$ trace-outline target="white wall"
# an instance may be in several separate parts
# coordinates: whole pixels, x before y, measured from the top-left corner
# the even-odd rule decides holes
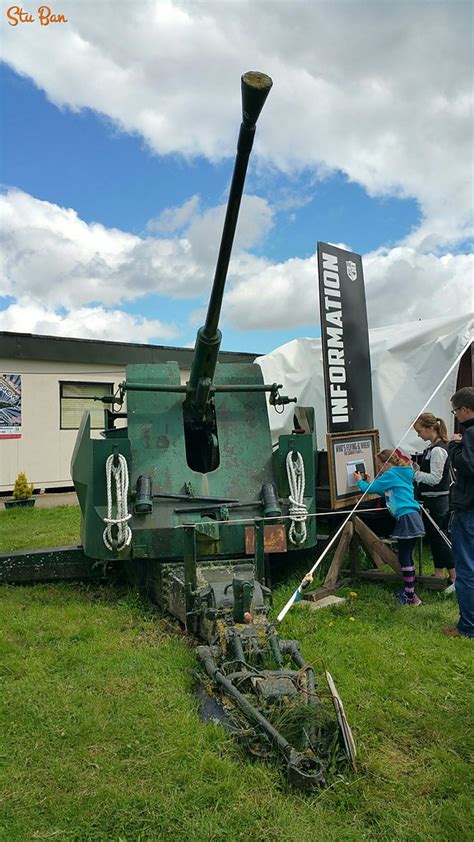
[[[70,463],[77,430],[60,430],[60,381],[111,382],[116,386],[124,377],[124,370],[113,366],[78,363],[52,362],[37,360],[12,360],[0,357],[0,369],[3,374],[21,374],[22,400],[22,418],[21,437],[16,439],[0,439],[0,491],[12,490],[18,472],[23,471],[36,488],[71,486]],[[101,431],[97,430],[92,433],[98,437]]]
[[[113,365],[70,362],[52,362],[40,360],[13,360],[0,357],[0,372],[7,374],[21,374],[22,398],[22,420],[21,437],[17,439],[0,439],[0,492],[11,491],[18,473],[24,471],[28,479],[37,489],[67,487],[72,486],[70,463],[78,430],[60,430],[60,381],[113,383],[115,388],[125,377],[125,369]],[[182,370],[180,374],[182,384],[189,378],[189,370]],[[92,437],[100,438],[100,430],[93,430]]]

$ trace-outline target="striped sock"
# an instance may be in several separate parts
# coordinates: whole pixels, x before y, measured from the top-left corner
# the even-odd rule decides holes
[[[409,600],[413,600],[415,593],[415,569],[414,565],[407,567],[402,567],[402,572],[404,588],[405,597]]]

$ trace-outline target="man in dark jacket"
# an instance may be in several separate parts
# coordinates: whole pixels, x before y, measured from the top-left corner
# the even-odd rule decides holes
[[[451,634],[474,638],[474,387],[464,387],[456,392],[451,399],[453,413],[464,428],[463,436],[456,434],[452,437],[448,446],[448,457],[455,470],[456,479],[451,489],[450,505],[454,512],[452,531],[452,541],[453,555],[456,571],[456,592],[460,613],[457,631],[452,630]]]

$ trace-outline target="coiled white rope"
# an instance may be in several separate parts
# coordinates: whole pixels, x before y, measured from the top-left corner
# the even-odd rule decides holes
[[[106,463],[107,507],[107,517],[102,520],[107,524],[103,534],[103,540],[106,547],[113,552],[119,552],[131,543],[132,533],[127,521],[133,516],[128,513],[128,505],[127,501],[129,482],[128,466],[124,455],[118,454],[118,465],[114,466],[114,455],[109,456]],[[116,518],[113,517],[113,498],[112,477],[115,482],[116,512]],[[116,536],[112,534],[113,525],[117,527]]]
[[[289,510],[289,515],[291,519],[291,523],[289,531],[289,539],[293,545],[298,545],[304,542],[307,536],[306,520],[308,515],[307,507],[304,502],[305,478],[304,462],[301,454],[297,451],[291,451],[287,454],[286,463],[287,475],[290,492],[289,499],[290,503]]]

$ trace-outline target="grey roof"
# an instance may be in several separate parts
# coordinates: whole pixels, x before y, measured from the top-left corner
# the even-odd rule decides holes
[[[13,359],[58,361],[87,363],[108,364],[123,366],[139,363],[161,363],[176,361],[181,368],[190,368],[194,349],[170,346],[143,344],[37,335],[33,334],[0,331],[0,357]],[[252,362],[259,355],[254,353],[219,351],[219,361],[223,363]]]

